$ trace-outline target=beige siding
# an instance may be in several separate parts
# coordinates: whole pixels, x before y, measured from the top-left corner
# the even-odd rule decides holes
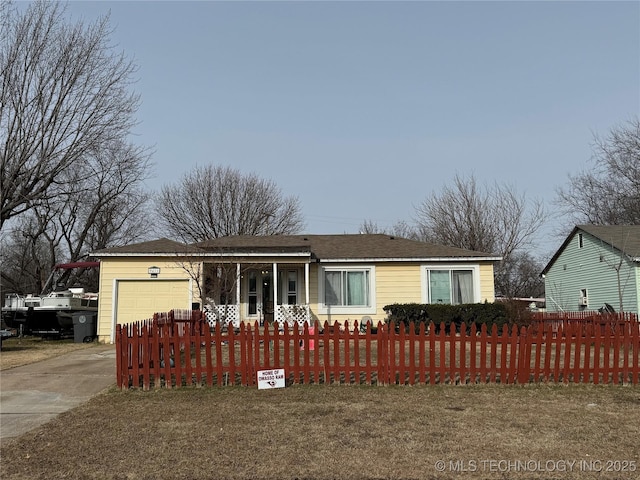
[[[383,307],[390,304],[399,303],[420,303],[422,300],[422,292],[421,269],[420,264],[393,264],[391,265],[380,265],[376,267],[376,273],[377,317],[384,318],[385,314]]]
[[[386,313],[382,308],[387,305],[397,303],[423,303],[423,284],[421,264],[405,263],[386,264],[379,263],[375,265],[376,277],[376,315],[369,315],[375,322],[382,321],[386,318]],[[337,315],[319,314],[318,283],[318,265],[311,265],[310,281],[310,306],[312,314],[321,324],[327,321],[331,323],[349,321],[352,325],[355,320],[360,321],[365,314]],[[485,262],[479,264],[481,302],[495,302],[493,262]]]
[[[169,261],[162,257],[135,258],[123,257],[101,259],[98,334],[101,341],[111,341],[114,320],[122,324],[122,317],[129,321],[139,315],[139,319],[149,318],[149,308],[169,309],[170,305],[180,303],[185,306],[172,308],[188,308],[192,302],[201,302],[196,286],[191,277],[194,270],[175,261]],[[417,263],[395,263],[361,264],[375,267],[375,285],[376,305],[375,314],[355,311],[351,314],[320,314],[319,301],[319,264],[310,264],[309,281],[310,306],[312,317],[322,323],[329,322],[359,321],[366,315],[371,317],[375,322],[385,320],[386,314],[382,307],[395,303],[423,303],[423,290],[422,265]],[[189,288],[185,289],[183,285],[157,282],[158,294],[162,299],[150,303],[149,298],[139,301],[137,306],[131,304],[135,297],[125,295],[125,304],[119,304],[120,312],[114,312],[114,287],[117,283],[127,280],[140,280],[151,281],[147,269],[152,266],[160,267],[161,272],[156,280],[160,281],[177,280],[189,280]],[[494,302],[494,285],[493,262],[479,263],[481,301]],[[299,299],[304,299],[304,281],[300,285]],[[288,258],[286,264],[291,266],[298,262]],[[265,260],[264,264],[269,265],[270,260],[278,262],[276,258]],[[169,304],[161,303],[170,297]],[[242,297],[245,302],[246,296],[244,291]],[[246,310],[243,304],[241,311]]]
[[[493,303],[495,300],[495,296],[494,273],[493,263],[487,262],[485,263],[480,263],[479,267],[480,271],[480,285],[481,301],[482,303],[486,302]]]
[[[188,265],[183,266],[174,260],[167,261],[167,258],[157,257],[137,258],[121,257],[119,258],[101,258],[100,275],[100,287],[98,321],[98,335],[100,341],[107,342],[112,341],[113,323],[116,317],[114,310],[115,298],[114,299],[116,284],[121,280],[143,280],[152,281],[148,272],[149,267],[156,266],[161,269],[157,279],[161,281],[187,279],[192,288],[184,292],[184,301],[181,308],[188,308],[192,301],[199,301],[197,290],[192,284]],[[137,308],[135,305],[127,306],[127,318],[136,316],[136,308],[139,310],[140,320],[148,318],[149,314],[141,303]],[[167,283],[162,288],[159,282],[158,295],[163,296],[167,294]],[[173,300],[176,301],[176,296],[172,295]]]

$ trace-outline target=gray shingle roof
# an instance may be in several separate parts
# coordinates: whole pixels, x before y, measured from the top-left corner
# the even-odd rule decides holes
[[[237,236],[223,237],[189,245],[173,241],[166,238],[102,250],[94,253],[95,257],[106,256],[127,256],[161,254],[228,254],[228,255],[306,253],[311,257],[318,260],[401,259],[472,259],[500,260],[497,256],[486,253],[433,244],[380,234],[344,234],[340,235],[284,235],[262,236]]]
[[[589,234],[629,256],[634,262],[640,262],[640,225],[577,225],[567,237],[540,274],[546,274],[569,243],[574,236],[580,231]]]
[[[640,225],[577,225],[578,228],[590,234],[604,242],[623,252],[632,258],[640,258]]]
[[[235,236],[218,238],[194,245],[207,251],[234,251],[240,253],[278,252],[285,253],[289,251],[310,251],[313,257],[321,260],[328,259],[343,259],[347,260],[364,259],[405,259],[444,258],[485,258],[489,260],[497,259],[496,255],[417,241],[381,234],[343,234],[339,235],[285,235],[263,236]]]
[[[165,238],[160,239],[105,249],[95,252],[91,255],[96,257],[105,256],[132,255],[138,254],[142,255],[157,254],[173,254],[196,253],[201,250],[191,245],[181,243]]]

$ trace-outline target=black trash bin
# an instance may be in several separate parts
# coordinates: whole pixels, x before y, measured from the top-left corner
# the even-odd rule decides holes
[[[94,312],[75,312],[72,316],[73,320],[74,338],[74,343],[89,343],[93,341],[96,336],[97,330],[96,318],[98,313]]]

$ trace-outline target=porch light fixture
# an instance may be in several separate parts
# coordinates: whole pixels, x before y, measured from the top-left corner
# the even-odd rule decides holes
[[[159,273],[160,273],[160,268],[155,266],[153,266],[148,268],[148,274],[149,274],[151,278],[157,278]]]

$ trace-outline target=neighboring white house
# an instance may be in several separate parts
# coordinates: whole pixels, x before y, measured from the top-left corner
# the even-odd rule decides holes
[[[640,225],[603,226],[591,225],[578,225],[572,231],[544,269],[542,273],[545,283],[546,307],[548,311],[571,311],[594,310],[610,307],[617,312],[621,311],[639,313],[640,309]]]

